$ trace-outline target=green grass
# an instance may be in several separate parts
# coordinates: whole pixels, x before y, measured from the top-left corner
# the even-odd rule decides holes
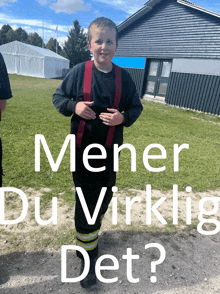
[[[132,187],[144,189],[146,184],[151,184],[153,189],[167,190],[171,189],[173,184],[177,184],[180,190],[185,190],[186,186],[190,185],[194,191],[204,191],[208,189],[217,189],[220,185],[219,180],[220,164],[220,125],[213,123],[220,123],[220,117],[215,117],[211,118],[193,111],[187,111],[153,103],[144,103],[144,109],[141,116],[134,126],[126,130],[125,135],[124,142],[132,144],[136,148],[137,154],[137,172],[130,172],[129,152],[121,155],[121,169],[119,173],[118,180],[119,186],[126,187]],[[167,155],[167,159],[157,160],[149,160],[151,167],[159,167],[166,166],[166,170],[158,173],[150,172],[146,170],[143,164],[143,151],[148,145],[155,143],[161,144],[166,149]],[[174,144],[181,145],[185,143],[189,144],[189,149],[184,149],[180,152],[179,159],[179,172],[174,172],[173,153],[173,148]],[[161,154],[160,149],[152,149],[150,154]],[[191,119],[193,117],[198,119]]]
[[[124,143],[130,143],[135,147],[137,156],[137,172],[131,172],[130,163],[130,151],[126,150],[121,151],[119,171],[117,177],[117,186],[119,190],[132,188],[145,189],[146,184],[151,184],[153,189],[159,189],[164,191],[172,189],[173,184],[177,184],[180,190],[184,190],[186,186],[192,186],[194,191],[204,191],[208,189],[216,189],[220,187],[219,175],[220,169],[220,125],[213,123],[220,123],[220,117],[209,117],[204,114],[193,112],[153,103],[143,102],[144,108],[141,116],[133,126],[124,130]],[[63,116],[57,112],[52,103],[52,94],[62,81],[11,75],[10,79],[13,97],[8,103],[7,107],[2,116],[1,129],[1,135],[3,143],[4,156],[3,161],[5,175],[4,180],[4,186],[20,188],[25,187],[32,187],[36,189],[43,187],[48,187],[52,190],[43,196],[48,199],[63,192],[62,198],[73,203],[72,180],[70,169],[70,156],[68,147],[58,171],[52,172],[44,151],[41,146],[41,172],[35,172],[35,134],[43,134],[51,151],[52,157],[56,160],[66,137],[70,130],[70,118]],[[167,159],[149,160],[150,165],[154,167],[166,166],[166,170],[158,173],[150,172],[144,167],[142,156],[145,148],[152,143],[161,144],[166,149]],[[181,145],[185,143],[189,144],[189,149],[181,150],[179,158],[179,172],[173,172],[173,144]],[[159,149],[152,149],[149,154],[160,154]]]
[[[122,150],[120,157],[120,165],[117,177],[117,186],[120,191],[132,188],[145,190],[147,184],[151,184],[152,188],[164,191],[170,190],[174,184],[178,185],[180,190],[185,190],[185,186],[191,186],[194,192],[220,188],[219,174],[220,170],[220,118],[198,113],[147,102],[143,102],[144,108],[141,116],[134,125],[124,130],[124,143],[132,144],[136,148],[137,164],[136,172],[131,172],[130,151]],[[58,171],[52,172],[44,151],[41,146],[41,172],[35,172],[35,135],[40,134],[44,135],[54,160],[56,160],[66,137],[70,131],[70,118],[63,116],[57,112],[52,103],[52,94],[62,81],[56,79],[52,80],[10,75],[10,80],[13,94],[13,98],[8,101],[7,107],[2,116],[1,131],[4,152],[3,163],[5,175],[3,185],[7,187],[13,187],[22,189],[31,187],[38,191],[41,187],[49,187],[51,192],[43,192],[41,199],[41,216],[46,207],[52,203],[47,201],[54,197],[62,197],[68,204],[69,210],[73,210],[74,196],[72,178],[70,170],[70,153],[68,147]],[[0,233],[7,242],[4,251],[22,251],[25,242],[27,248],[36,251],[48,248],[59,249],[61,245],[74,243],[75,231],[67,221],[58,231],[44,226],[37,233],[33,230],[28,233],[24,232],[9,232],[2,227]],[[143,165],[143,152],[148,145],[154,143],[161,144],[167,151],[167,159],[149,160],[150,166],[155,167],[166,166],[166,170],[158,173],[150,172]],[[185,143],[189,144],[189,149],[181,150],[179,158],[179,172],[173,172],[173,144],[181,145]],[[148,229],[156,234],[177,231],[179,226],[174,226],[171,220],[168,220],[168,225],[163,228],[152,226]],[[12,195],[6,198],[6,206],[14,214],[18,215],[16,197]],[[128,231],[125,235],[137,229],[137,225],[126,226]],[[199,220],[193,220],[191,226],[187,226],[186,229],[195,228]],[[149,154],[160,154],[159,149],[152,149]],[[118,206],[119,213],[124,213],[123,205]],[[31,210],[32,219],[35,211]],[[132,191],[129,196],[134,196]],[[143,230],[147,230],[144,225]]]

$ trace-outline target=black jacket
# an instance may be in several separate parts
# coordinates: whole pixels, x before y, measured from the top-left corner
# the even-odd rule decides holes
[[[73,67],[72,69],[65,78],[62,83],[57,89],[53,95],[53,103],[57,110],[65,116],[69,116],[73,115],[71,121],[71,134],[77,134],[80,117],[74,113],[77,102],[83,101],[83,85],[84,81],[85,61]],[[134,123],[141,113],[143,107],[138,96],[134,82],[127,71],[122,68],[122,90],[121,97],[118,109],[125,116],[124,123],[115,127],[113,142],[121,145],[123,141],[123,126],[129,127]],[[114,65],[111,72],[107,73],[102,72],[97,69],[93,63],[91,95],[94,104],[91,108],[98,114],[105,111],[108,108],[113,108],[113,103],[115,95],[115,70]],[[96,124],[96,120],[88,122],[87,130],[90,125]],[[105,124],[100,124],[100,128],[106,128]]]
[[[12,96],[9,80],[7,71],[6,66],[2,55],[0,52],[0,98],[1,100],[5,100],[11,98]]]

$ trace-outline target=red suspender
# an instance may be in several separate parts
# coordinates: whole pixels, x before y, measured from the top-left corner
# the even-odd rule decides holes
[[[121,94],[121,68],[116,65],[115,66],[115,77],[116,75],[115,84],[116,85],[115,96],[114,101],[113,108],[117,109],[119,105]],[[106,148],[110,148],[112,144],[114,133],[115,128],[114,126],[110,126],[109,129],[106,142],[105,145]]]
[[[84,79],[83,98],[84,101],[91,101],[91,93],[92,73],[93,61],[87,61],[85,67]],[[116,86],[114,102],[113,106],[116,110],[117,109],[119,105],[121,94],[121,68],[115,65],[115,73],[116,77],[115,82]],[[76,143],[78,148],[81,148],[81,144],[84,131],[86,122],[86,120],[82,119],[81,119],[79,123],[79,126],[78,130]],[[110,125],[109,129],[105,146],[106,148],[110,148],[112,144],[114,133],[115,127]]]
[[[91,101],[91,89],[92,79],[92,75],[93,61],[89,60],[91,61],[87,61],[85,66],[84,81],[83,96],[83,100],[86,101]]]
[[[86,101],[91,101],[91,89],[92,77],[92,73],[93,61],[87,61],[85,65],[84,81],[83,96],[83,100]],[[81,119],[79,123],[79,125],[77,135],[76,144],[78,148],[81,148],[81,144],[84,131],[86,122],[86,120],[82,119]]]

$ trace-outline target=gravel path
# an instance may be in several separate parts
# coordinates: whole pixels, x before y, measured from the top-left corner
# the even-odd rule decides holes
[[[25,252],[0,256],[0,293],[20,294],[63,293],[61,294],[80,293],[109,293],[113,294],[124,293],[132,294],[136,293],[161,294],[196,294],[205,294],[220,293],[220,234],[209,236],[202,236],[194,229],[173,234],[152,234],[144,232],[129,232],[113,231],[105,232],[100,235],[100,256],[106,254],[114,255],[119,260],[119,270],[115,271],[102,271],[103,277],[108,278],[118,277],[118,281],[114,283],[103,283],[99,281],[95,287],[89,290],[85,290],[81,288],[79,282],[75,283],[61,283],[61,257],[60,253],[31,253]],[[150,243],[160,243],[165,249],[166,253],[166,257],[163,263],[157,265],[156,271],[157,283],[150,283],[151,271],[151,261],[159,259],[159,250],[154,248],[145,250],[145,245]],[[127,280],[127,260],[121,258],[126,254],[128,248],[132,248],[132,254],[139,255],[139,259],[132,260],[132,276],[134,279],[139,278],[139,283],[132,283]],[[79,270],[79,264],[74,252],[68,253],[67,272],[67,277],[71,278],[77,277]],[[105,260],[102,264],[111,264],[110,260]]]

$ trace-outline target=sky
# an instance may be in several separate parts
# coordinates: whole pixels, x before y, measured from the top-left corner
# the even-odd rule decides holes
[[[82,27],[86,30],[91,21],[98,17],[103,16],[111,19],[118,25],[141,8],[142,8],[147,1],[137,0],[98,0],[94,1],[82,0],[0,0],[0,28],[5,24],[9,24],[14,30],[21,26],[28,34],[31,33],[36,32],[43,38],[45,43],[51,38],[56,38],[57,34],[56,29],[58,25],[58,40],[61,46],[62,46],[67,38],[68,32],[73,26],[73,21],[77,19]],[[213,12],[220,13],[220,0],[190,0],[195,4]]]

